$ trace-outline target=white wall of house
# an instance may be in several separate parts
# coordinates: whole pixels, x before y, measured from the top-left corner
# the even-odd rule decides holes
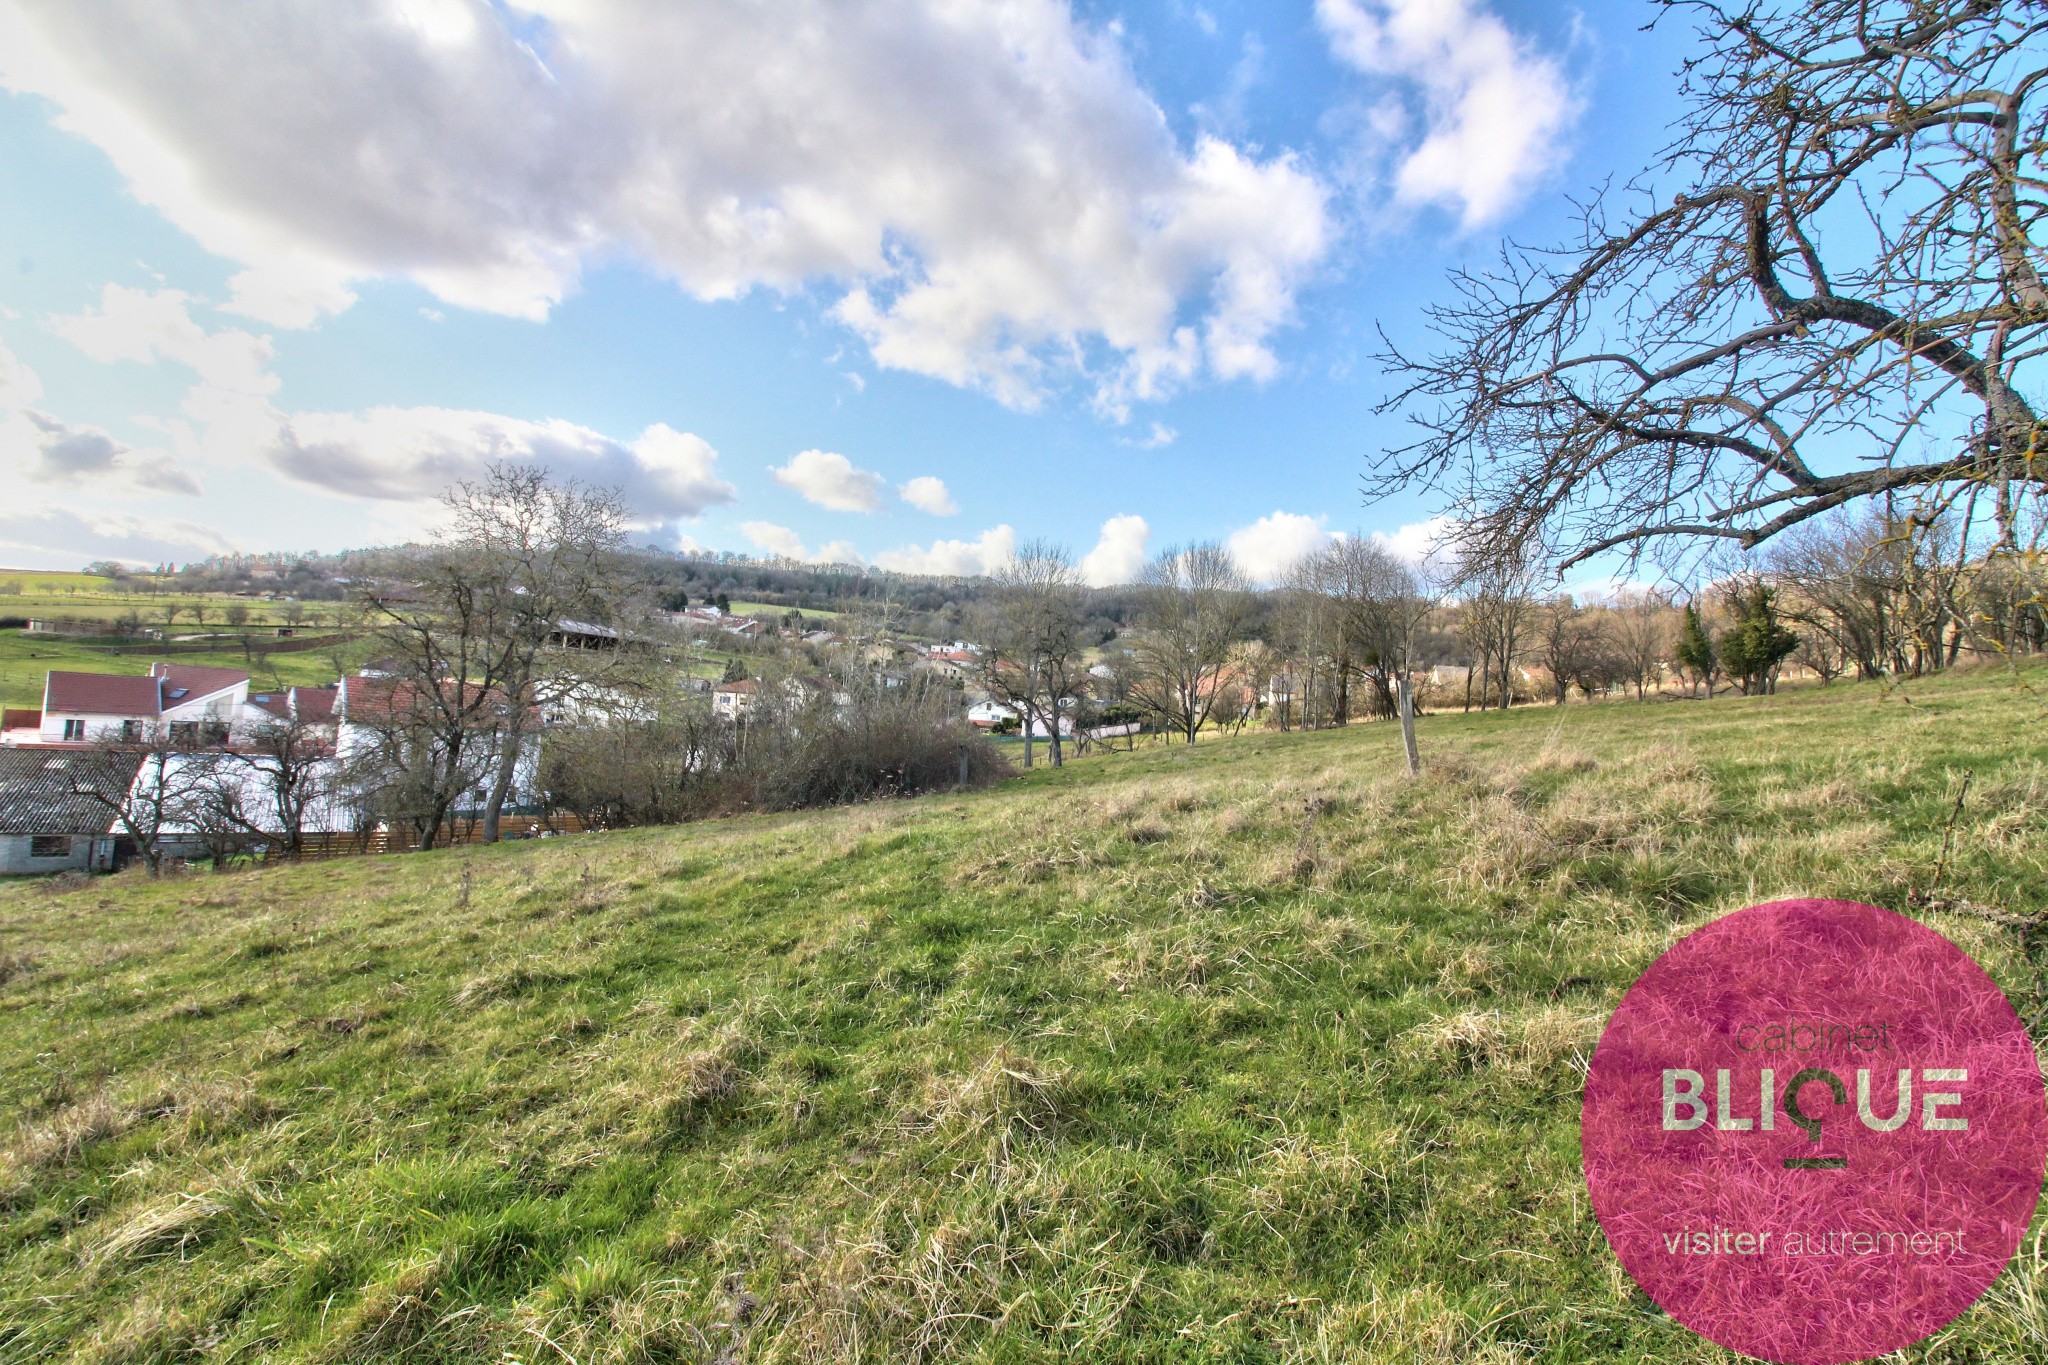
[[[93,713],[44,711],[38,738],[44,742],[94,742],[143,738],[155,722],[154,718]]]
[[[39,875],[72,870],[105,871],[113,869],[114,839],[112,835],[50,835],[0,834],[0,875]]]

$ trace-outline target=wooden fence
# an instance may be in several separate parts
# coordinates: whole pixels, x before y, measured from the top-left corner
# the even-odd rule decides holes
[[[312,860],[415,851],[419,842],[411,830],[382,828],[374,831],[309,834],[302,837],[302,858]],[[546,816],[508,815],[501,820],[501,838],[511,840],[586,832],[587,826],[576,816],[565,812]],[[443,829],[437,846],[481,843],[483,830],[481,819],[462,819]]]

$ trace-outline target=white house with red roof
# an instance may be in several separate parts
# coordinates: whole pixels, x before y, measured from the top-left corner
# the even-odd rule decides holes
[[[95,743],[109,741],[139,741],[167,731],[170,738],[197,744],[225,741],[238,726],[246,726],[249,675],[241,670],[158,663],[143,677],[56,671],[47,674],[37,740],[43,743]]]

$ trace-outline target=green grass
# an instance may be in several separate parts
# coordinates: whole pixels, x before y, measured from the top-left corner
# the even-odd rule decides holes
[[[967,796],[236,875],[0,888],[0,1108],[21,1121],[0,1147],[0,1360],[607,1361],[1723,1361],[1633,1290],[1589,1215],[1578,1166],[1578,1092],[1592,1039],[1630,980],[1689,927],[1761,899],[1819,893],[1901,907],[1937,861],[1961,771],[1977,775],[1951,857],[1949,893],[2020,912],[2048,911],[2048,738],[2041,699],[1990,671],[1892,693],[1852,685],[1764,699],[1613,705],[1424,720],[1425,777],[1404,779],[1390,727],[1240,740],[1092,759]],[[1900,1360],[2039,1361],[2048,1351],[2048,1272],[2034,1249],[1952,1327]],[[2030,1012],[2046,1003],[2010,932],[1980,919],[1933,915]]]

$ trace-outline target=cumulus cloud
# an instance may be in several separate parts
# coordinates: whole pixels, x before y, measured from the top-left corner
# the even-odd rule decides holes
[[[1326,518],[1275,511],[1236,531],[1228,537],[1227,546],[1239,564],[1255,582],[1278,583],[1300,559],[1332,542],[1337,537],[1326,529]]]
[[[528,421],[480,411],[418,407],[371,409],[362,413],[300,413],[284,419],[264,455],[275,468],[302,483],[361,498],[419,502],[436,496],[454,482],[477,477],[493,462],[508,461],[542,466],[557,476],[618,489],[631,512],[647,523],[694,517],[709,507],[734,501],[734,487],[715,477],[716,452],[699,437],[655,423],[630,444],[564,420]]]
[[[813,449],[800,452],[785,466],[769,469],[775,482],[794,491],[811,503],[833,510],[856,512],[872,512],[880,506],[885,483],[881,475],[857,468],[842,454]]]
[[[270,402],[280,383],[270,369],[274,351],[269,338],[232,328],[209,331],[191,316],[192,297],[176,289],[141,290],[110,283],[102,291],[99,308],[48,320],[49,329],[100,363],[173,364],[191,371],[195,380],[180,402],[181,421],[150,421],[167,432],[188,458],[203,452],[232,464],[269,442],[280,418]]]
[[[313,488],[376,501],[426,505],[454,482],[478,477],[491,462],[508,461],[542,466],[559,477],[617,489],[642,529],[691,518],[736,498],[734,487],[716,476],[716,451],[701,438],[657,422],[629,443],[565,420],[527,420],[486,412],[435,407],[380,407],[361,412],[286,413],[274,406],[271,341],[236,329],[209,331],[191,316],[192,298],[175,290],[144,291],[108,284],[97,309],[50,320],[50,329],[101,363],[172,363],[192,371],[195,382],[179,405],[186,421],[158,423],[184,447],[230,465],[256,463]],[[161,452],[132,452],[95,428],[68,428],[38,415],[39,447],[52,474],[120,466],[147,487],[196,493],[198,487]],[[0,363],[0,405],[17,385]]]
[[[1436,516],[1418,522],[1405,524],[1390,532],[1374,531],[1370,537],[1399,558],[1417,566],[1425,566],[1441,558],[1447,550],[1449,539],[1457,524],[1449,517]]]
[[[72,424],[35,406],[43,394],[39,377],[4,345],[0,345],[0,469],[40,482],[72,490],[119,491],[127,489],[190,495],[200,493],[199,483],[167,451],[135,448],[96,426]]]
[[[1150,529],[1144,517],[1126,514],[1112,517],[1102,524],[1097,544],[1080,562],[1079,569],[1084,581],[1096,588],[1134,582],[1146,564]]]
[[[274,350],[269,339],[231,328],[210,333],[190,315],[191,296],[173,289],[141,290],[110,283],[103,288],[99,307],[74,316],[58,316],[49,321],[50,330],[71,343],[90,358],[103,363],[122,361],[149,364],[166,361],[191,369],[202,384],[230,393],[258,395],[274,392],[279,383],[270,370]]]
[[[503,8],[456,0],[289,6],[249,0],[174,7],[155,0],[0,0],[0,84],[54,101],[61,125],[102,147],[136,193],[214,252],[244,264],[231,306],[278,326],[298,326],[350,304],[354,281],[405,276],[451,304],[525,317],[544,317],[592,259],[626,251],[704,300],[821,283],[838,296],[833,315],[867,341],[873,360],[1032,406],[1066,376],[1095,376],[1110,412],[1202,377],[1262,379],[1276,368],[1270,341],[1330,245],[1325,186],[1292,155],[1250,151],[1212,135],[1184,147],[1132,72],[1118,31],[1080,21],[1065,0],[1015,0],[991,7],[918,0],[883,6],[534,0]]]
[[[893,572],[942,576],[965,577],[992,574],[1015,559],[1017,539],[1014,529],[1005,523],[985,531],[977,541],[938,540],[928,547],[911,546],[878,554],[874,558],[874,566]]]
[[[780,558],[809,563],[861,566],[866,562],[854,546],[843,540],[830,542],[814,553],[806,548],[797,532],[789,528],[763,521],[751,520],[741,524],[741,531],[755,547]]]
[[[1564,136],[1580,107],[1558,63],[1517,38],[1480,0],[1316,0],[1316,15],[1338,59],[1359,72],[1402,80],[1417,92],[1424,129],[1420,142],[1402,149],[1394,176],[1396,194],[1405,202],[1442,204],[1457,209],[1467,229],[1497,219],[1511,209],[1562,157]],[[1366,121],[1384,137],[1393,137],[1411,121],[1398,100],[1375,111]]]
[[[917,509],[938,516],[956,515],[960,509],[942,480],[934,476],[917,476],[900,486],[897,492],[904,502]]]

